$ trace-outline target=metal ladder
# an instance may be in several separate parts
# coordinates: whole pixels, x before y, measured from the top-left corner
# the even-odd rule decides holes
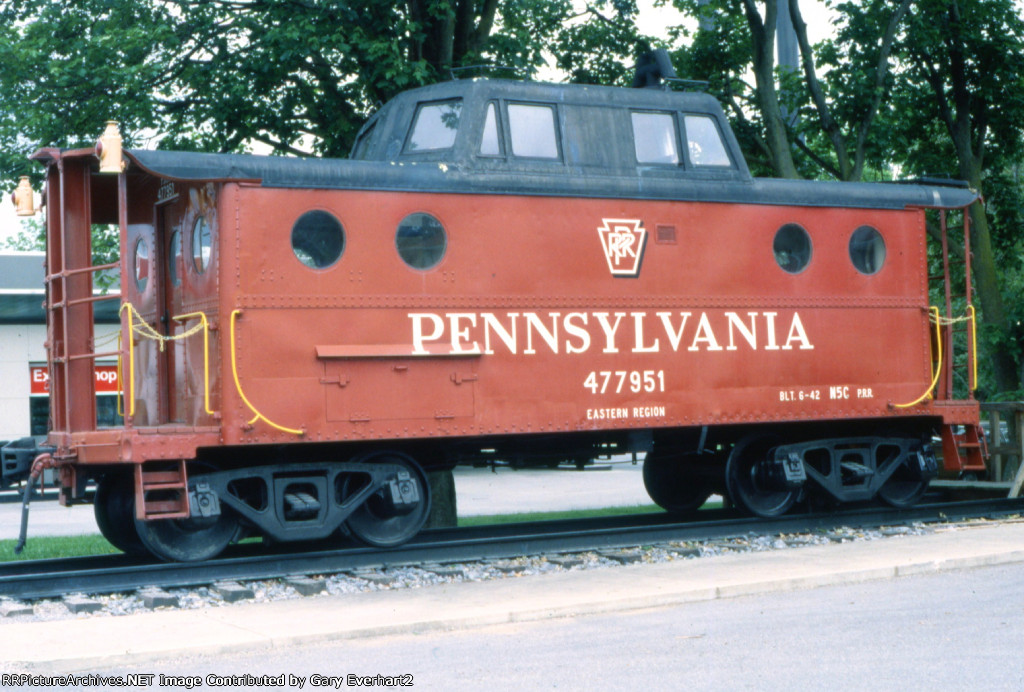
[[[47,186],[51,209],[47,217],[47,266],[45,278],[48,316],[48,354],[50,371],[51,427],[54,432],[69,433],[96,430],[94,361],[102,357],[120,357],[120,351],[100,352],[95,351],[93,304],[101,301],[121,299],[121,293],[93,295],[93,276],[96,272],[119,268],[119,263],[93,266],[91,251],[91,219],[90,168],[86,161],[75,159],[65,159],[55,166],[50,166]]]
[[[942,370],[935,395],[936,400],[952,401],[954,397],[954,373],[959,370],[963,371],[963,377],[967,384],[967,401],[973,401],[973,392],[977,385],[977,357],[975,316],[972,301],[970,254],[970,220],[967,208],[963,210],[963,221],[965,284],[963,294],[953,296],[951,284],[949,247],[946,209],[939,209],[940,221],[943,273],[939,275],[929,276],[929,280],[939,280],[943,282],[946,321],[940,332],[944,351]],[[944,467],[948,471],[963,473],[983,473],[986,469],[985,459],[988,455],[984,434],[980,426],[975,424],[955,425],[942,425],[941,433]],[[966,357],[960,364],[956,363],[953,334],[966,334]],[[965,298],[968,319],[953,321],[953,298]],[[955,328],[955,324],[965,325]]]
[[[166,462],[149,462],[135,465],[135,490],[136,516],[143,520],[185,518],[189,517],[188,483],[185,460]]]

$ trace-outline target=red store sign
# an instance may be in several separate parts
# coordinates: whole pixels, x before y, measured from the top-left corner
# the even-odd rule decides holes
[[[97,393],[118,393],[120,390],[116,365],[96,365],[94,370]],[[32,365],[30,369],[31,395],[49,395],[49,374],[46,366],[38,366]]]

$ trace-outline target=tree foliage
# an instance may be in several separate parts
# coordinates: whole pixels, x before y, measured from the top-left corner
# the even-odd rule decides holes
[[[888,133],[879,121],[894,84],[894,42],[912,0],[873,0],[838,3],[842,19],[834,39],[811,45],[799,0],[676,0],[677,7],[700,17],[700,27],[690,48],[679,51],[691,70],[709,77],[713,91],[727,104],[757,171],[780,177],[830,177],[843,180],[861,180],[869,162],[878,167],[891,160]],[[797,75],[779,69],[775,54],[777,26],[780,12],[790,13],[800,49],[800,70]]]
[[[0,172],[4,181],[10,181],[21,175],[41,176],[40,167],[29,162],[26,155],[40,145],[68,147],[90,143],[101,134],[104,121],[113,118],[121,120],[132,134],[151,126],[152,114],[159,109],[157,98],[172,76],[165,68],[181,43],[165,7],[132,0],[80,0],[76,2],[8,2],[0,5],[0,82]]]
[[[702,18],[692,46],[680,51],[691,67],[711,76],[711,87],[726,103],[753,170],[781,177],[830,177],[845,180],[862,180],[868,171],[901,170],[905,175],[942,176],[966,180],[988,203],[971,207],[973,280],[983,323],[986,389],[992,392],[1024,392],[1024,309],[1019,298],[1024,272],[1020,232],[1022,189],[1019,175],[1024,119],[1024,23],[1019,5],[1010,0],[828,0],[838,18],[835,36],[813,46],[807,36],[801,9],[813,0],[789,0],[789,9],[798,35],[802,67],[799,79],[779,70],[771,50],[775,36],[774,18],[786,3],[782,0],[676,0],[675,5]],[[796,119],[784,120],[783,109],[798,113]]]
[[[568,1],[524,3],[462,0],[415,0],[403,3],[384,3],[373,0],[333,2],[262,0],[166,0],[179,14],[178,24],[189,28],[188,52],[169,66],[178,73],[175,92],[165,95],[160,106],[168,118],[167,130],[192,139],[192,144],[215,150],[237,150],[249,141],[260,141],[278,151],[333,156],[345,156],[358,129],[375,106],[403,90],[447,78],[451,68],[488,62],[509,65],[531,73],[539,63],[542,48],[568,12]],[[494,28],[500,21],[501,39],[495,37]]]
[[[119,120],[127,146],[144,145],[147,139],[159,139],[161,148],[238,151],[258,142],[279,153],[345,156],[364,120],[378,105],[403,90],[449,78],[452,70],[477,65],[504,66],[520,77],[534,75],[551,50],[557,63],[579,79],[609,81],[628,71],[637,39],[632,16],[636,10],[633,0],[596,0],[577,12],[571,0],[410,0],[394,3],[365,0],[25,0],[0,6],[0,61],[10,68],[0,75],[0,175],[5,181],[26,173],[39,174],[24,156],[36,147],[90,145],[107,119]]]
[[[985,195],[987,206],[973,208],[972,260],[990,360],[993,391],[1023,390],[1021,328],[1024,308],[1017,297],[1024,282],[1020,233],[1022,132],[1024,125],[1024,22],[1013,0],[665,0],[697,20],[693,24],[667,29],[659,40],[637,34],[635,0],[199,0],[0,0],[0,180],[42,173],[25,158],[38,146],[92,146],[106,119],[120,120],[126,145],[238,152],[257,143],[277,153],[344,156],[368,114],[398,91],[448,78],[452,71],[479,65],[504,66],[501,76],[532,76],[548,61],[577,82],[626,84],[637,46],[667,41],[681,77],[709,80],[711,91],[722,99],[754,174],[850,180],[905,175],[943,174],[964,179]],[[791,15],[800,46],[800,67],[794,72],[779,69],[774,55],[778,13]],[[834,36],[812,45],[803,21],[804,8],[824,1],[837,16]]]
[[[867,163],[871,160],[880,167],[889,159],[890,146],[879,148],[881,142],[891,145],[885,138],[884,127],[876,127],[880,112],[894,85],[891,67],[895,39],[914,0],[871,0],[862,3],[845,2],[840,7],[844,20],[837,33],[836,40],[823,43],[818,47],[819,59],[815,59],[815,51],[810,42],[798,0],[790,0],[789,9],[799,44],[804,80],[814,108],[815,122],[820,128],[820,138],[829,142],[828,158],[815,158],[826,171],[840,180],[861,180]],[[827,67],[827,79],[819,79],[818,64]],[[802,133],[807,135],[810,128],[804,126]],[[810,154],[813,149],[803,147]]]
[[[555,35],[550,48],[555,57],[556,66],[567,74],[571,81],[578,83],[629,86],[632,78],[631,66],[637,51],[644,51],[650,48],[650,41],[638,36],[635,24],[637,9],[636,0],[617,0],[606,7],[596,4],[589,4],[581,11],[575,13]]]
[[[936,160],[935,150],[920,146],[905,164],[921,172],[943,171],[966,181],[987,200],[991,189],[995,205],[987,208],[980,202],[971,207],[971,246],[975,285],[981,309],[995,391],[1023,390],[1020,294],[1012,291],[1024,269],[1019,242],[1020,186],[1007,185],[1006,168],[1019,164],[1024,136],[1024,20],[1013,0],[919,0],[915,12],[908,16],[904,36],[898,48],[908,68],[899,93],[902,117],[898,124],[905,140],[915,140],[921,131],[937,132],[946,143],[947,158]]]

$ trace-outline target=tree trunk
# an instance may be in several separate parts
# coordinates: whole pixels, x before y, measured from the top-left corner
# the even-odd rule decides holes
[[[945,124],[955,150],[960,175],[979,195],[983,195],[983,178],[990,107],[985,105],[980,114],[973,112],[972,102],[975,97],[968,79],[970,61],[966,49],[968,42],[964,35],[959,6],[951,2],[945,15],[941,15],[947,33],[942,68],[932,60],[932,54],[918,45],[910,49],[914,61],[932,90],[941,119]],[[977,201],[969,209],[971,221],[971,265],[983,326],[1000,338],[987,340],[993,375],[998,392],[1015,391],[1020,387],[1021,375],[1010,347],[1005,340],[1011,332],[1001,290],[1001,281],[993,247],[989,223],[983,204]]]
[[[980,307],[981,325],[1002,335],[1008,333],[1008,327],[999,274],[992,242],[990,228],[984,206],[979,200],[969,208],[971,223],[971,267],[974,285]],[[965,128],[950,128],[957,154],[961,177],[977,192],[983,196],[982,177],[982,163],[974,153],[970,145],[969,131]],[[990,341],[989,355],[998,392],[1014,391],[1019,387],[1019,375],[1013,356],[1003,347]]]
[[[773,166],[777,175],[784,178],[799,178],[792,155],[787,129],[782,114],[775,83],[775,64],[774,51],[777,15],[777,0],[765,0],[765,16],[763,20],[754,0],[742,0],[753,43],[753,67],[756,83],[756,91],[759,108],[763,117],[766,143],[770,152]]]
[[[972,271],[980,309],[982,325],[1003,334],[1009,333],[1006,314],[987,216],[982,202],[977,202],[970,207],[971,227]],[[990,355],[994,378],[999,392],[1013,391],[1019,388],[1021,380],[1012,354],[1003,347],[989,342],[991,346]],[[972,187],[982,193],[980,174],[970,179]]]
[[[430,487],[431,497],[431,511],[424,528],[452,528],[457,526],[457,502],[454,478],[452,470],[427,471],[427,476]]]

